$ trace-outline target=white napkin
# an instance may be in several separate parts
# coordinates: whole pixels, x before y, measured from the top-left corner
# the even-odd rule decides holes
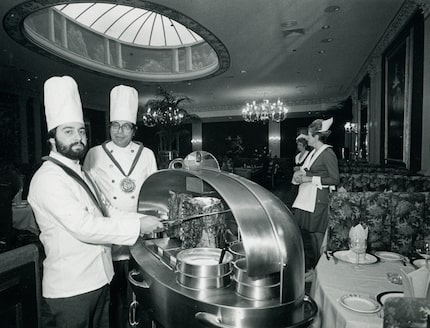
[[[406,297],[425,298],[430,299],[430,288],[429,290],[430,282],[430,272],[426,267],[422,267],[418,269],[411,272],[407,273],[401,267],[400,271],[401,270],[403,285],[404,296]]]
[[[362,228],[364,227],[360,224],[355,225],[357,226],[351,227],[351,228],[349,232],[349,236],[350,238],[359,239],[357,238],[363,239],[367,239],[368,235],[368,228]]]

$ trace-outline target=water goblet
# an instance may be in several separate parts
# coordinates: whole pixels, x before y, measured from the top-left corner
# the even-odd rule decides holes
[[[362,270],[361,265],[360,267],[359,262],[360,254],[365,254],[367,247],[367,239],[365,238],[350,238],[349,240],[349,244],[350,250],[356,254],[356,259],[354,267],[355,270]]]
[[[423,240],[417,240],[415,243],[415,247],[417,254],[418,254],[423,258],[425,259],[425,264],[427,269],[429,267],[428,263],[430,259],[430,239],[425,239]]]

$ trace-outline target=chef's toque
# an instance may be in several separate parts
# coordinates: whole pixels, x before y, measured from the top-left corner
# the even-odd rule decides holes
[[[136,120],[138,108],[138,94],[137,90],[132,87],[121,85],[115,87],[111,90],[110,97],[110,121],[127,121],[136,124]]]
[[[44,85],[44,102],[47,125],[47,130],[49,131],[63,124],[70,123],[84,123],[82,110],[82,106],[77,84],[74,79],[69,76],[64,76],[60,77],[56,76],[48,79]]]

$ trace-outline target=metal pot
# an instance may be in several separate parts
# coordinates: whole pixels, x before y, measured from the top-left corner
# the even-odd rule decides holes
[[[212,277],[198,277],[186,275],[180,272],[176,273],[177,282],[183,286],[186,287],[197,290],[227,287],[229,285],[231,280],[231,275],[230,277],[231,271],[222,276]]]
[[[237,242],[229,246],[229,251],[233,256],[233,261],[235,261],[241,258],[245,258],[246,256],[244,248],[242,242]]]
[[[220,277],[231,273],[231,262],[233,258],[232,254],[226,253],[223,259],[222,263],[218,263],[221,255],[222,250],[217,248],[193,248],[184,250],[178,253],[176,259],[176,271],[188,276],[208,278]]]
[[[245,284],[246,283],[238,282],[234,277],[233,281],[235,285],[235,292],[239,295],[245,298],[258,301],[269,300],[280,296],[280,283],[272,285],[260,286],[253,286]]]
[[[274,273],[262,276],[252,277],[249,276],[247,270],[247,265],[246,260],[247,259],[243,258],[233,262],[234,278],[237,282],[251,286],[263,287],[264,286],[271,286],[277,284],[279,284],[280,280],[280,273]]]

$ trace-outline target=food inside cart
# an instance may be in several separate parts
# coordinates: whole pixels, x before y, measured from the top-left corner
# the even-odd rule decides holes
[[[225,207],[221,199],[214,197],[206,197],[202,196],[194,197],[192,194],[169,191],[168,208],[168,220],[173,223],[168,226],[168,234],[170,238],[178,238],[181,242],[181,248],[185,249],[199,247],[208,247],[212,248],[223,247],[224,239],[224,235],[226,230]],[[182,219],[195,216],[199,216],[191,220],[182,220]]]

